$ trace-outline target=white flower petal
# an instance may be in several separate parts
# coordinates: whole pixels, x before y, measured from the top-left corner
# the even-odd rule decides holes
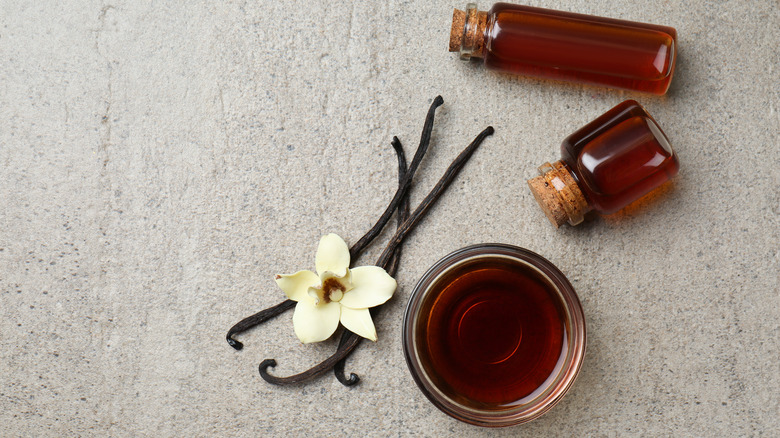
[[[310,297],[315,306],[324,300],[324,293],[322,289],[318,287],[310,287],[307,292],[308,297]]]
[[[397,287],[396,281],[382,268],[375,266],[361,266],[350,270],[352,277],[352,289],[344,294],[340,302],[342,305],[352,309],[363,309],[373,307],[381,304],[387,301],[393,294]]]
[[[350,263],[350,256],[348,247],[342,238],[335,234],[331,233],[322,237],[319,244],[315,259],[315,265],[317,274],[322,277],[325,272],[329,271],[340,277],[344,276]]]
[[[281,274],[276,276],[276,284],[284,291],[288,298],[299,303],[302,298],[307,296],[308,287],[317,286],[320,284],[320,278],[313,272],[306,270],[302,270],[290,275]]]
[[[349,330],[365,338],[375,341],[377,340],[377,334],[368,309],[358,309],[358,310],[342,307],[341,312],[341,323]]]
[[[310,343],[323,341],[331,336],[335,331],[338,326],[341,310],[339,303],[333,302],[327,304],[323,303],[318,306],[314,306],[314,300],[307,296],[306,299],[299,301],[295,309],[293,317],[294,330],[297,336],[302,343]]]

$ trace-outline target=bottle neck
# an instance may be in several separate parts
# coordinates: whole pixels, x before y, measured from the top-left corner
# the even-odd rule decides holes
[[[546,163],[539,167],[540,176],[528,180],[528,184],[538,203],[550,221],[556,228],[567,222],[571,225],[576,225],[584,221],[584,214],[592,210],[566,163],[562,161],[557,161],[552,164]]]
[[[488,13],[484,11],[478,11],[476,3],[468,3],[464,11],[456,9],[454,10],[450,37],[449,52],[459,52],[461,60],[470,60],[472,57],[477,58],[483,58],[485,53],[485,32],[487,25],[488,17]]]

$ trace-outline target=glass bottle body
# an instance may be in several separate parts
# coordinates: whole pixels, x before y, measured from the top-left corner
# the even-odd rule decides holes
[[[669,27],[497,2],[485,15],[484,26],[467,26],[463,31],[483,32],[473,38],[484,40],[470,46],[479,50],[461,51],[462,58],[482,58],[486,68],[512,73],[559,80],[592,84],[659,94],[666,93],[673,75],[676,55],[676,30]],[[473,3],[467,8],[477,8]]]
[[[623,208],[672,178],[679,171],[679,162],[666,136],[652,117],[635,101],[629,100],[620,104],[566,138],[561,145],[562,160],[568,167],[592,209],[601,214],[611,214]]]

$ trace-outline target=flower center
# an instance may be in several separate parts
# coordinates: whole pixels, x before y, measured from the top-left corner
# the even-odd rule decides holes
[[[343,297],[343,295],[345,288],[335,277],[331,277],[324,281],[322,287],[323,292],[323,296],[325,303],[332,302],[330,301],[336,302],[340,301]]]

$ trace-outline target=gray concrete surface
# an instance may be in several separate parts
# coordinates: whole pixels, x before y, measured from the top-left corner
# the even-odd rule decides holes
[[[679,29],[680,59],[670,94],[660,97],[494,74],[460,62],[446,50],[451,10],[462,3],[447,1],[282,2],[0,1],[0,436],[776,436],[780,435],[778,247],[780,9],[776,1],[703,1],[536,0],[533,5],[670,25]],[[588,322],[589,346],[582,373],[567,397],[547,415],[525,426],[488,431],[460,423],[437,411],[415,386],[404,363],[400,340],[402,311],[412,287],[428,266],[455,248],[486,241],[513,243],[543,254],[566,273],[581,296]],[[363,344],[346,367],[362,377],[361,385],[347,390],[330,375],[297,387],[272,387],[259,378],[256,365],[267,356],[278,359],[277,375],[296,373],[330,354],[335,342],[303,346],[294,337],[290,313],[240,337],[247,347],[236,353],[223,341],[226,330],[239,319],[282,300],[273,274],[311,268],[319,236],[334,231],[353,243],[372,224],[394,191],[397,165],[388,141],[397,134],[412,151],[431,98],[443,94],[432,145],[412,194],[416,205],[454,157],[484,125],[497,129],[406,244],[397,293],[377,320],[379,342]],[[555,231],[538,208],[524,183],[541,163],[558,157],[558,145],[566,135],[626,98],[639,99],[662,125],[679,153],[682,171],[671,185],[622,213]],[[370,263],[380,251],[380,241],[360,263]]]

